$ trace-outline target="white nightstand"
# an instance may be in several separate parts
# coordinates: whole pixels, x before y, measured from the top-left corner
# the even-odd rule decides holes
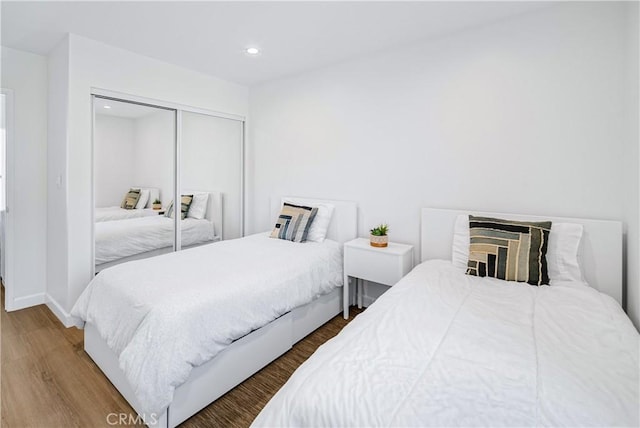
[[[344,244],[344,288],[343,292],[344,318],[348,320],[349,292],[349,277],[392,286],[411,270],[413,266],[413,246],[389,242],[388,246],[383,248],[372,247],[368,238],[358,238]],[[358,306],[362,308],[362,292],[356,288],[358,297]]]

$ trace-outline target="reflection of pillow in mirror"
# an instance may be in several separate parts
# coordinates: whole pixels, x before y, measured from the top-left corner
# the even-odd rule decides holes
[[[209,194],[203,192],[201,193],[194,193],[192,202],[189,208],[187,215],[188,218],[204,219],[206,214]]]
[[[140,195],[140,190],[138,189],[130,189],[125,196],[121,204],[121,208],[126,209],[134,209],[139,199]]]
[[[314,242],[323,242],[327,233],[335,206],[330,203],[311,199],[299,198],[293,198],[285,197],[283,199],[283,203],[288,203],[313,207],[317,209],[317,213],[310,227],[306,240]]]
[[[140,189],[140,196],[137,203],[135,207],[135,209],[144,209],[146,206],[149,200],[150,196],[150,190],[148,189]]]
[[[184,220],[188,212],[193,199],[193,195],[182,195],[181,200],[181,219]],[[165,213],[166,217],[174,218],[174,204],[172,200]]]

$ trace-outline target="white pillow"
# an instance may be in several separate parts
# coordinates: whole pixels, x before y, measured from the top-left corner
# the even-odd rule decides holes
[[[550,280],[559,281],[569,281],[580,282],[584,281],[578,259],[578,252],[583,232],[583,227],[581,224],[567,223],[552,223],[552,227],[549,236],[549,242],[546,255],[547,259],[548,273]]]
[[[571,223],[559,223],[553,222],[549,236],[549,241],[546,254],[548,271],[550,281],[574,281],[581,282],[583,279],[578,259],[578,251],[583,231],[583,225]],[[456,219],[454,230],[452,250],[452,265],[460,270],[466,271],[469,254],[469,243],[470,239],[468,215],[459,215]]]
[[[135,207],[135,209],[144,209],[146,206],[149,200],[150,196],[150,190],[148,189],[140,189],[140,196],[137,203]]]
[[[318,208],[317,213],[312,223],[307,236],[307,241],[318,242],[320,243],[324,241],[329,227],[335,206],[329,203],[300,198],[283,198],[281,203],[290,203],[296,205],[308,206]]]
[[[194,193],[192,202],[189,208],[187,215],[188,218],[200,219],[204,219],[207,210],[207,206],[209,194],[207,193]]]
[[[468,215],[461,214],[457,216],[454,228],[452,251],[452,263],[454,267],[462,271],[466,271],[468,263],[470,239],[469,226],[468,221],[469,223]]]

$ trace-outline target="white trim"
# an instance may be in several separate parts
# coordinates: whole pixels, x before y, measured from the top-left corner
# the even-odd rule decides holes
[[[14,299],[13,304],[12,310],[18,310],[46,303],[46,295],[43,291],[42,293],[38,293],[26,296],[20,297]]]
[[[74,325],[73,320],[70,314],[64,310],[64,309],[51,295],[47,293],[45,297],[46,302],[45,303],[46,305],[65,327],[71,327]]]
[[[241,194],[240,201],[240,214],[241,218],[240,225],[240,236],[243,237],[245,236],[245,199],[248,193],[245,188],[245,173],[246,169],[245,166],[247,161],[246,156],[245,149],[246,123],[244,120],[241,124],[241,133],[240,137],[241,141],[241,145],[240,149],[241,151],[240,180],[240,190]]]
[[[220,112],[203,108],[195,107],[168,101],[150,98],[114,91],[92,87],[91,90],[91,94],[103,97],[112,98],[118,100],[136,102],[134,103],[146,104],[172,110],[179,110],[196,113],[244,122],[245,118],[244,116]]]
[[[91,248],[91,259],[92,263],[91,272],[93,273],[92,278],[97,272],[95,268],[95,223],[96,215],[95,211],[96,205],[96,187],[95,172],[96,168],[95,149],[95,122],[96,118],[95,111],[95,101],[96,97],[94,95],[90,95],[91,99],[90,105],[91,111],[91,153],[92,165],[90,173],[90,178],[92,186],[91,203],[91,240],[92,245]]]
[[[174,163],[173,167],[174,177],[174,192],[173,202],[174,224],[174,251],[179,251],[182,249],[181,234],[181,210],[182,206],[181,201],[182,196],[180,174],[181,170],[180,166],[181,158],[182,134],[182,121],[183,119],[181,110],[175,110],[174,121]]]
[[[5,208],[4,231],[4,248],[2,248],[5,265],[4,270],[5,276],[3,279],[5,290],[5,310],[10,311],[17,309],[14,294],[14,279],[13,274],[15,266],[14,255],[14,228],[13,213],[15,189],[14,187],[15,179],[15,164],[14,160],[15,148],[14,100],[14,90],[1,88],[0,91],[5,97],[5,114],[6,136],[5,160],[6,164],[5,173],[5,197],[6,204]]]

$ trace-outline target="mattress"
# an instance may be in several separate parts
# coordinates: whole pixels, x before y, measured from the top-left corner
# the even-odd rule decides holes
[[[174,236],[174,219],[158,215],[145,217],[122,220],[108,221],[95,224],[95,263],[98,265],[145,252],[173,246]],[[187,218],[181,221],[181,242],[183,247],[209,242],[214,239],[214,228],[212,223],[206,219],[199,219]]]
[[[100,272],[81,295],[71,312],[80,328],[86,321],[94,325],[111,350],[118,356],[120,365],[138,400],[143,414],[161,414],[172,400],[174,389],[184,383],[192,369],[208,361],[233,342],[297,307],[308,303],[342,285],[342,245],[333,241],[298,243],[270,238],[265,233],[234,240],[230,240],[115,266]]]
[[[102,222],[129,219],[150,216],[157,216],[159,215],[157,210],[149,209],[124,209],[117,206],[111,207],[95,208],[95,222]]]
[[[639,426],[639,335],[626,315],[613,299],[581,283],[558,283],[539,287],[465,275],[445,261],[430,261],[420,265],[344,328],[340,334],[322,346],[294,374],[257,417],[255,426]]]

